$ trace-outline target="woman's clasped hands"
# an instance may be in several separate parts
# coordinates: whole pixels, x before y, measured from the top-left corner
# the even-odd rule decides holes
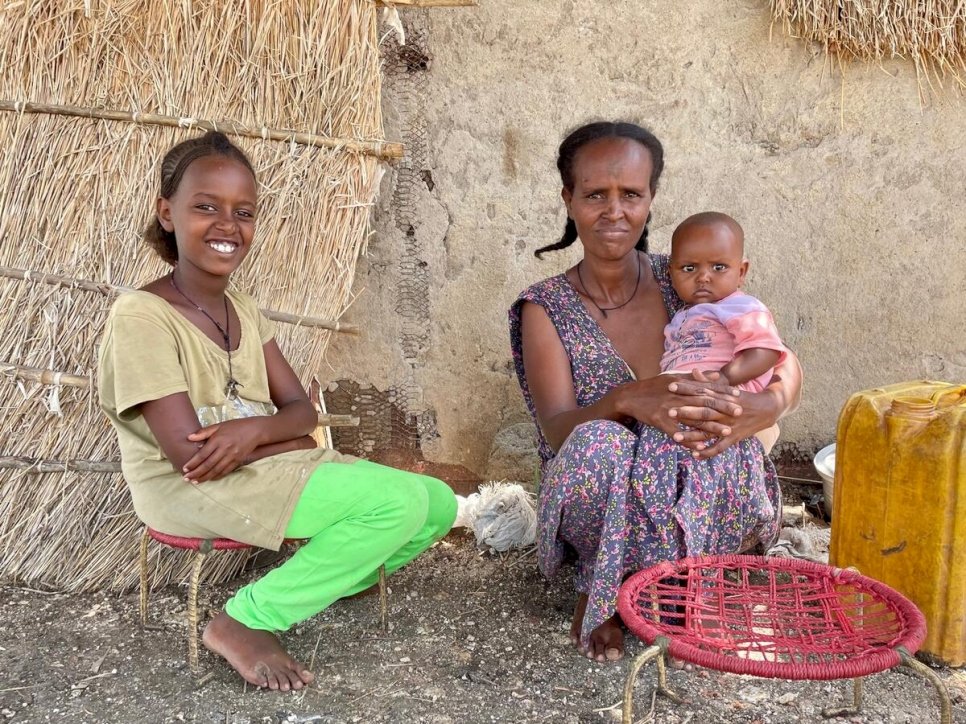
[[[756,393],[743,392],[732,386],[716,372],[696,371],[686,375],[664,375],[633,382],[623,386],[620,407],[628,416],[662,430],[683,446],[691,450],[695,458],[706,459],[713,457],[737,442],[773,425],[777,421],[778,413],[768,392]]]

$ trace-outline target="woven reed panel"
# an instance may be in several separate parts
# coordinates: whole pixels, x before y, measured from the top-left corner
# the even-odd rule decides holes
[[[0,266],[124,286],[139,286],[167,270],[140,241],[157,193],[159,160],[170,145],[200,133],[190,120],[233,121],[257,129],[284,129],[326,137],[380,142],[383,137],[376,7],[368,0],[209,1],[155,2],[148,0],[32,0],[0,10],[0,101],[51,104],[136,113],[127,121],[90,119],[59,114],[0,111]],[[254,294],[261,307],[335,321],[349,302],[355,263],[366,244],[369,212],[378,186],[379,159],[372,155],[290,142],[231,136],[250,156],[260,179],[259,219],[255,245],[234,285]],[[0,468],[0,578],[67,590],[124,589],[136,584],[136,549],[140,526],[132,510],[119,473],[43,473]],[[95,373],[97,347],[113,295],[38,283],[0,276],[0,365],[6,363],[88,376]],[[0,370],[0,455],[49,460],[118,460],[116,437],[98,408],[94,388],[54,387],[27,380]],[[304,381],[320,372],[330,331],[280,323],[279,343]],[[161,557],[157,584],[186,574],[182,557]],[[213,565],[209,578],[224,578],[236,572],[244,556],[232,554]],[[167,127],[143,122],[144,113],[183,118],[185,127]]]
[[[772,15],[790,35],[822,44],[827,51],[848,59],[882,60],[899,57],[913,60],[921,84],[934,91],[942,88],[942,79],[949,75],[955,79],[954,88],[962,83],[966,69],[966,2],[955,0],[771,0]]]

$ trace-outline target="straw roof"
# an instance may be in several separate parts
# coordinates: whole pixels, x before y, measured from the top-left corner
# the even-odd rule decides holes
[[[930,84],[949,75],[961,84],[966,65],[966,4],[960,0],[800,0],[772,0],[773,15],[792,35],[823,44],[828,51],[846,58],[877,60],[899,57],[911,58],[915,63],[920,79]]]
[[[166,148],[212,125],[235,134],[234,140],[248,152],[261,182],[257,242],[235,283],[284,319],[313,318],[300,325],[280,324],[280,344],[304,381],[319,373],[335,321],[348,305],[356,260],[366,245],[369,211],[378,190],[381,159],[400,154],[400,147],[383,142],[376,5],[368,0],[246,0],[183,0],[29,0],[0,4],[0,427],[0,578],[65,589],[126,588],[136,584],[136,549],[140,528],[118,469],[117,438],[98,408],[91,380],[106,314],[119,287],[137,287],[167,270],[140,242],[158,187],[158,165]],[[185,575],[187,557],[161,553],[156,583]],[[245,555],[223,555],[207,577],[222,578],[236,571]]]

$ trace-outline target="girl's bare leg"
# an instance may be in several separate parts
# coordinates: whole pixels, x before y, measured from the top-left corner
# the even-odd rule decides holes
[[[284,691],[301,689],[313,681],[314,675],[302,664],[289,655],[282,647],[277,637],[268,631],[251,629],[221,612],[206,626],[202,639],[208,649],[221,656],[248,682],[255,686]]]

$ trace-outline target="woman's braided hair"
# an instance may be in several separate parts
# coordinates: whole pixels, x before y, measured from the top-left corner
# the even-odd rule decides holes
[[[164,156],[161,166],[160,197],[170,199],[176,192],[185,172],[192,162],[209,155],[221,155],[241,163],[255,176],[255,172],[246,154],[236,146],[222,132],[210,131],[201,136],[184,141],[172,147]],[[179,260],[175,234],[164,229],[155,214],[144,232],[143,239],[164,261],[173,266]]]
[[[580,127],[571,132],[561,143],[558,154],[557,165],[564,188],[572,191],[574,187],[573,168],[576,155],[582,147],[592,142],[606,138],[627,138],[641,143],[650,153],[652,164],[649,186],[652,196],[656,191],[664,165],[664,153],[662,145],[655,135],[645,128],[633,123],[625,122],[594,122]],[[534,255],[541,259],[544,252],[553,251],[569,247],[578,237],[576,223],[568,217],[563,235],[559,241],[536,250]],[[648,249],[647,242],[648,230],[651,217],[649,213],[642,234],[635,248],[646,253]]]

